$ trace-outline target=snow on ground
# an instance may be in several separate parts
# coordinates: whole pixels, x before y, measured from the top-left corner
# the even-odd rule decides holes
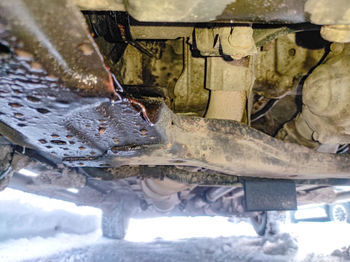
[[[6,201],[15,201],[19,203],[19,204],[28,205],[42,209],[44,211],[51,211],[61,209],[69,212],[74,214],[85,215],[94,215],[99,214],[100,210],[95,208],[83,206],[78,206],[73,203],[56,199],[35,195],[21,191],[9,188],[8,188],[1,192],[0,193],[0,204],[4,203],[6,206]]]
[[[261,238],[256,236],[251,225],[245,222],[233,223],[222,217],[203,217],[191,218],[185,217],[146,219],[132,219],[125,241],[110,240],[102,237],[100,229],[96,230],[96,221],[101,219],[101,211],[85,207],[78,207],[74,204],[32,195],[15,190],[8,189],[0,193],[0,262],[21,261],[58,261],[62,262],[71,261],[121,261],[125,262],[138,261],[151,261],[155,262],[166,261],[224,261],[301,261],[305,262],[334,261],[345,261],[348,250],[339,250],[343,247],[350,247],[350,224],[324,223],[313,223],[307,222],[295,224],[285,224],[282,229],[283,233],[267,238]],[[336,256],[330,256],[335,249],[339,249]]]
[[[171,240],[175,240],[191,238],[209,237],[214,238],[218,237],[241,236],[257,236],[252,226],[244,221],[237,224],[228,221],[228,219],[224,217],[160,217],[162,218],[142,219],[131,219],[128,231],[125,240],[133,242],[148,242],[153,241],[156,239]]]
[[[343,247],[350,247],[350,224],[339,223],[335,222],[303,222],[305,223],[289,224],[286,229],[297,239],[298,243],[298,251],[297,258],[302,259],[308,256],[309,253],[328,255],[326,254],[331,254],[334,250],[339,249]]]
[[[254,261],[267,262],[288,261],[285,256],[278,255],[274,256],[264,254],[261,250],[261,240],[256,237],[238,237],[224,238],[193,238],[184,240],[168,241],[158,241],[143,243],[139,243],[123,241],[116,241],[106,244],[101,244],[97,243],[96,245],[76,249],[54,255],[47,258],[32,260],[29,262],[39,262],[48,261],[52,262],[77,261],[132,262],[205,262],[220,261],[224,262],[229,261],[236,261],[243,262]]]
[[[310,253],[304,258],[297,258],[297,255],[293,240],[284,234],[268,241],[265,239],[257,237],[239,237],[199,238],[192,238],[172,241],[158,240],[151,242],[141,242],[111,241],[104,243],[97,242],[92,245],[74,249],[63,251],[48,257],[33,259],[26,262],[42,262],[46,261],[55,262],[64,262],[68,261],[83,262],[92,261],[135,262],[210,262],[214,261],[221,262],[288,262],[292,261],[307,262],[341,262],[346,261],[343,258],[320,254]]]
[[[0,241],[12,238],[28,237],[33,236],[50,236],[60,232],[68,233],[83,234],[89,233],[97,230],[100,226],[100,222],[101,210],[88,207],[77,207],[75,204],[62,201],[34,195],[11,189],[7,189],[0,193]]]
[[[84,239],[83,245],[90,244],[101,238],[100,226],[101,214],[101,210],[95,208],[85,207],[77,207],[75,204],[67,202],[34,195],[11,189],[7,189],[0,193],[0,261],[21,261],[32,258],[54,254],[57,250],[62,250],[80,246],[81,239]]]
[[[22,261],[44,257],[46,257],[59,252],[76,248],[85,247],[96,243],[100,243],[108,242],[108,239],[101,238],[101,231],[98,230],[92,233],[86,234],[85,235],[71,234],[60,233],[50,237],[38,237],[24,238],[13,240],[8,240],[0,243],[0,262],[7,262]]]

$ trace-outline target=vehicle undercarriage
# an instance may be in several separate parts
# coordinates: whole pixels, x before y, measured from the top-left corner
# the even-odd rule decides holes
[[[350,185],[349,131],[350,111],[349,71],[350,67],[350,4],[345,0],[292,0],[218,1],[207,3],[202,1],[76,0],[2,0],[0,4],[0,190],[9,185],[22,190],[100,207],[104,210],[110,237],[123,238],[123,233],[109,225],[112,216],[114,224],[125,224],[123,216],[152,216],[157,212],[170,215],[214,215],[259,217],[260,211],[296,209],[296,203],[332,202],[339,198],[332,189],[333,185]],[[38,172],[38,177],[28,178],[20,174],[21,168]],[[79,188],[79,193],[75,195],[65,192],[69,188]]]

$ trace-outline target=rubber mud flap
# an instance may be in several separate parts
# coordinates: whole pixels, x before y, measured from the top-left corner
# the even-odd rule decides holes
[[[258,211],[281,210],[294,210],[297,208],[296,193],[296,187],[294,181],[289,180],[255,179],[244,179],[245,203],[245,207],[246,211]]]

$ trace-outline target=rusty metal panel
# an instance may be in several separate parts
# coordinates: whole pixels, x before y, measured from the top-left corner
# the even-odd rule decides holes
[[[258,177],[298,179],[339,178],[350,178],[350,157],[318,153],[298,145],[285,143],[255,130],[241,123],[233,121],[180,116],[175,114],[161,102],[143,101],[136,101],[125,92],[121,94],[122,88],[112,77],[105,66],[98,50],[86,29],[80,13],[68,0],[52,0],[42,9],[44,0],[2,0],[0,6],[0,132],[16,144],[35,149],[46,157],[71,166],[113,167],[127,165],[159,165],[194,166],[230,175]]]
[[[0,6],[1,42],[10,47],[22,55],[23,60],[29,60],[34,57],[36,71],[40,71],[41,68],[45,68],[50,76],[57,78],[72,90],[82,90],[87,95],[95,94],[93,95],[111,96],[114,92],[110,79],[109,73],[103,62],[103,59],[89,33],[83,17],[81,13],[70,0],[54,0],[50,1],[40,0],[2,0]]]
[[[113,102],[109,98],[97,97],[83,97],[60,84],[58,79],[52,78],[43,70],[37,71],[30,65],[36,62],[26,60],[9,53],[6,58],[0,57],[0,87],[0,120],[13,130],[17,130],[23,137],[22,143],[59,159],[74,159],[79,166],[79,160],[88,160],[97,165],[104,163],[97,160],[108,151],[123,150],[123,147],[132,146],[140,144],[144,145],[158,143],[160,138],[157,132],[141,116],[127,99],[120,102]],[[6,132],[3,128],[1,132],[9,137],[13,136],[15,132]]]
[[[74,166],[81,166],[88,162],[95,166],[105,166],[105,162],[99,158],[109,151],[127,151],[126,147],[140,144],[145,145],[158,143],[160,139],[158,134],[150,124],[146,122],[140,113],[140,103],[134,100],[122,97],[116,93],[112,77],[103,62],[102,57],[87,31],[79,11],[70,5],[70,1],[51,1],[44,4],[42,1],[18,0],[0,2],[0,43],[1,47],[0,58],[0,129],[2,134],[12,139],[15,143],[36,149],[49,158],[53,158],[59,161],[74,161]]]

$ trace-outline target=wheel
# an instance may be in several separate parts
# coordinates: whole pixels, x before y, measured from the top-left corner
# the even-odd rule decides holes
[[[267,225],[267,213],[265,212],[260,212],[262,213],[257,213],[253,216],[250,217],[250,222],[254,228],[254,229],[258,235],[263,236],[264,236],[266,231]]]
[[[348,205],[346,204],[336,204],[329,207],[329,214],[330,220],[340,222],[346,222],[350,223],[350,209]]]
[[[122,204],[115,206],[114,208],[108,209],[103,210],[102,219],[102,228],[103,236],[108,238],[115,239],[122,239],[125,237],[128,225],[129,219],[129,218],[126,213],[125,215],[124,209]]]

